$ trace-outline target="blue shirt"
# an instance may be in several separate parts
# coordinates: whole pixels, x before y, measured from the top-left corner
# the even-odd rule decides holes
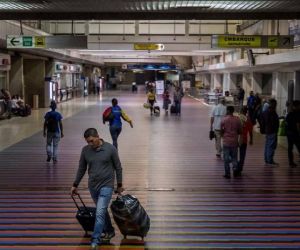
[[[60,130],[59,121],[61,121],[63,117],[62,116],[59,112],[55,111],[52,110],[52,111],[47,112],[44,117],[45,121],[46,121],[50,118],[48,117],[52,117],[57,121],[56,132],[56,133],[60,133],[61,132]]]
[[[114,116],[114,118],[109,122],[110,126],[121,127],[122,127],[122,123],[121,119],[122,115],[122,110],[117,104],[116,106],[112,106],[112,112]]]

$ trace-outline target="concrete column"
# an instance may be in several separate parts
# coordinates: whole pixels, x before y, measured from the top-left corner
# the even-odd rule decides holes
[[[253,72],[252,77],[253,81],[252,79],[252,89],[250,90],[253,90],[255,94],[256,93],[262,93],[262,75],[261,73],[257,73]]]
[[[294,94],[294,99],[296,100],[300,100],[300,71],[297,71],[295,75],[296,75],[295,78]]]
[[[212,74],[211,78],[212,80],[212,85],[213,89],[221,89],[223,88],[222,79],[221,80],[222,75],[220,74],[214,74],[216,73]]]
[[[230,73],[224,73],[223,78],[223,96],[225,92],[226,91],[230,91]]]
[[[45,61],[40,59],[24,59],[24,73],[25,99],[26,103],[29,103],[32,107],[33,103],[33,96],[35,95],[39,95],[39,107],[44,107],[45,100],[45,88],[44,84],[45,74]]]
[[[11,94],[13,95],[17,94],[23,97],[24,95],[24,90],[23,71],[23,58],[20,56],[12,56],[11,59],[11,69],[9,73],[10,84],[9,89]]]
[[[272,95],[277,101],[277,111],[279,115],[283,115],[284,110],[285,110],[287,98],[287,82],[286,85],[284,84],[285,80],[285,73],[277,72],[273,72],[272,77]]]

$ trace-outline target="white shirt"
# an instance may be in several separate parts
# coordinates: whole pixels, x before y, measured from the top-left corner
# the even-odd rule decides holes
[[[211,117],[214,117],[213,128],[213,130],[220,130],[221,128],[221,123],[222,119],[226,114],[226,106],[220,103],[221,104],[219,104],[213,108],[211,115]]]

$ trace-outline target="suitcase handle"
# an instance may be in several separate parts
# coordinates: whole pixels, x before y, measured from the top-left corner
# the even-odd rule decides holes
[[[90,212],[89,211],[86,206],[81,197],[79,194],[79,192],[76,196],[78,196],[78,197],[82,204],[86,212]],[[78,210],[80,210],[80,208],[74,197],[75,195],[71,195],[71,197],[73,200]]]

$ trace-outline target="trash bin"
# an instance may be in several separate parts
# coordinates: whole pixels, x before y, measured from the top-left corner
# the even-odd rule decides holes
[[[33,109],[39,109],[39,95],[33,95]]]

